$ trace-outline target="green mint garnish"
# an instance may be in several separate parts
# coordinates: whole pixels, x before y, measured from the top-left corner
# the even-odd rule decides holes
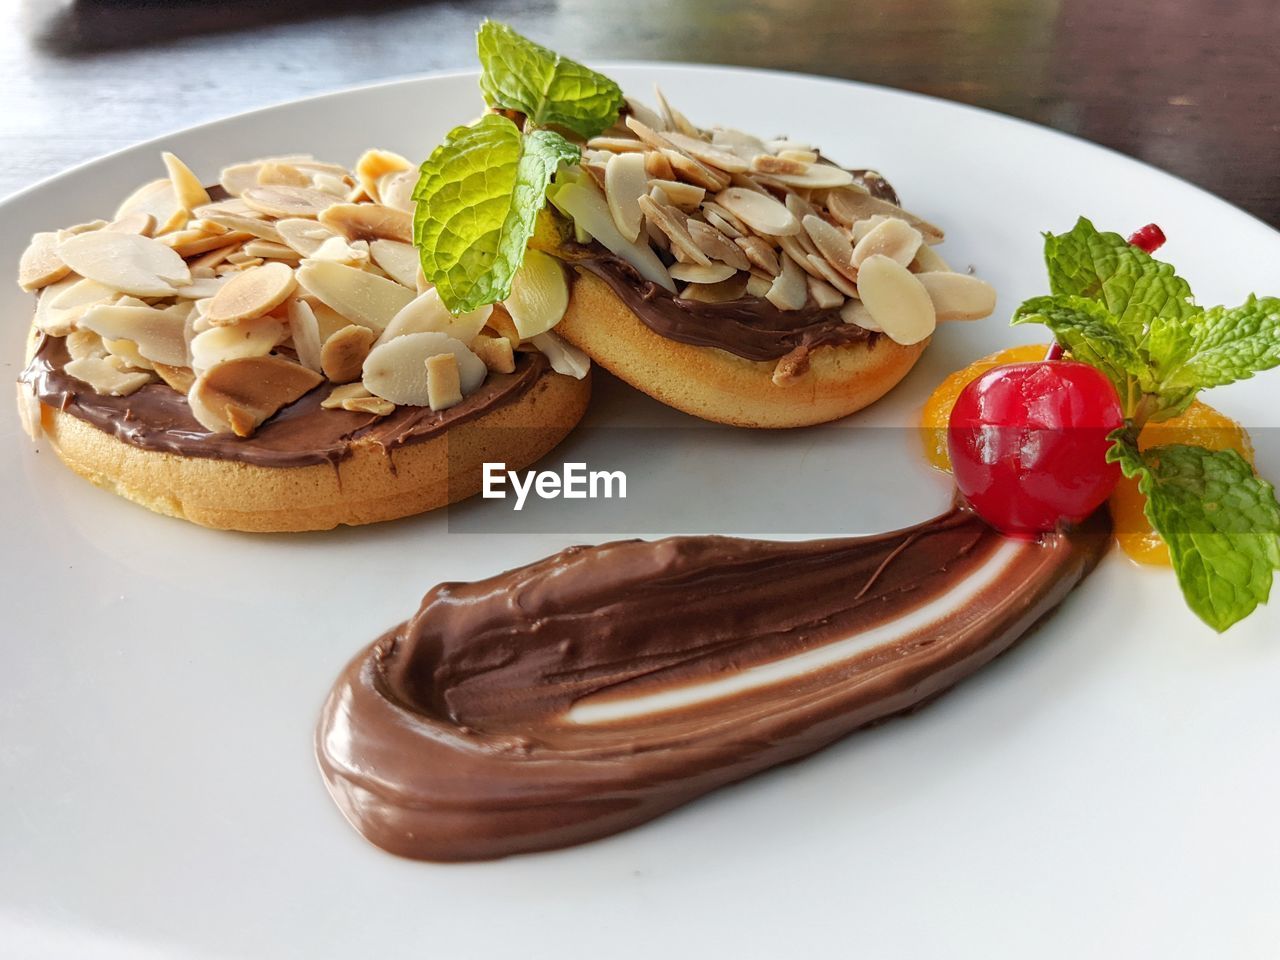
[[[1223,631],[1267,601],[1275,569],[1280,569],[1280,508],[1273,489],[1236,453],[1175,444],[1139,451],[1137,438],[1144,423],[1168,419],[1184,411],[1200,390],[1241,380],[1280,364],[1280,299],[1250,297],[1241,307],[1198,307],[1187,283],[1173,269],[1114,233],[1101,232],[1082,217],[1069,233],[1044,236],[1051,295],[1025,301],[1014,314],[1013,324],[1044,323],[1071,357],[1099,368],[1116,386],[1128,426],[1114,435],[1107,459],[1119,463],[1126,476],[1135,477],[1147,498],[1146,516],[1167,544],[1178,580],[1190,608],[1215,630]]]
[[[581,150],[552,126],[586,139],[615,124],[624,101],[616,83],[519,35],[506,25],[487,20],[478,31],[477,46],[483,69],[480,86],[490,108],[523,114],[523,129],[503,114],[489,114],[473,125],[455,128],[422,166],[415,192],[414,234],[425,278],[436,287],[445,306],[455,315],[506,299],[547,196],[547,189],[559,165],[579,163]]]
[[[487,102],[492,108],[519,111],[533,126],[562,126],[585,139],[598,135],[616,122],[624,101],[621,89],[615,82],[520,35],[507,25],[485,20],[477,35],[478,52],[483,70],[480,85]]]

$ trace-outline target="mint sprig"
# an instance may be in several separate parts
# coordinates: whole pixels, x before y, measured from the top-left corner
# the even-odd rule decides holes
[[[1094,365],[1116,385],[1127,426],[1113,435],[1108,460],[1119,463],[1126,476],[1139,478],[1139,488],[1147,497],[1146,516],[1167,544],[1178,580],[1190,608],[1215,630],[1224,630],[1267,601],[1275,569],[1280,569],[1280,509],[1273,488],[1237,453],[1176,444],[1140,451],[1136,440],[1144,423],[1167,419],[1183,412],[1201,390],[1230,383],[1280,365],[1280,299],[1251,297],[1238,308],[1197,306],[1189,285],[1169,264],[1158,260],[1114,233],[1099,231],[1082,217],[1069,233],[1045,235],[1045,256],[1052,294],[1025,301],[1014,314],[1012,324],[1044,323],[1072,358]]]
[[[558,130],[564,130],[586,139],[615,124],[624,101],[618,84],[525,38],[504,24],[485,20],[477,34],[477,49],[483,67],[480,87],[490,108],[522,114],[523,128],[503,113],[489,114],[473,125],[455,128],[422,166],[415,192],[414,236],[425,278],[436,287],[445,306],[455,315],[506,299],[533,233],[538,213],[545,206],[548,186],[560,165],[579,163],[582,151]]]

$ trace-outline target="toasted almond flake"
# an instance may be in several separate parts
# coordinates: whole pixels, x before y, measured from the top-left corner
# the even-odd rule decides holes
[[[264,264],[262,258],[250,256],[241,249],[227,257],[227,265],[224,272],[240,272]]]
[[[385,202],[382,197],[380,187],[382,179],[387,175],[411,170],[414,166],[408,159],[394,152],[377,149],[369,149],[364,152],[358,160],[355,167],[357,180],[372,200]]]
[[[65,278],[72,270],[58,254],[58,235],[54,232],[37,232],[20,258],[19,271],[19,284],[23,290],[30,292],[40,289]]]
[[[651,190],[656,189],[662,192],[666,202],[687,212],[696,211],[706,196],[706,190],[701,187],[677,181],[654,179],[648,182]]]
[[[674,145],[695,159],[705,164],[729,173],[748,171],[751,167],[750,162],[728,150],[722,149],[699,137],[673,132],[664,134]]]
[[[688,283],[680,293],[680,299],[710,303],[720,303],[739,299],[746,293],[747,279],[746,274],[735,273],[732,277],[713,283]]]
[[[376,341],[382,343],[399,336],[420,332],[440,332],[465,344],[470,342],[489,321],[495,309],[488,305],[458,316],[450,314],[434,287],[420,294],[393,317]],[[528,251],[526,257],[532,256],[537,251]]]
[[[193,413],[205,428],[217,433],[233,432],[240,437],[251,436],[258,426],[286,405],[293,402],[323,382],[321,375],[284,358],[272,356],[238,358],[221,363],[202,373],[193,383],[188,398]]]
[[[995,310],[996,294],[992,286],[979,278],[966,274],[946,272],[928,272],[915,275],[928,294],[934,306],[937,321],[967,321],[981,319],[988,316]]]
[[[38,329],[52,336],[66,336],[73,330],[78,320],[89,307],[97,303],[108,302],[117,296],[116,291],[99,283],[71,274],[62,280],[43,288],[39,295],[33,322]]]
[[[299,298],[294,298],[289,301],[287,311],[289,326],[289,331],[296,354],[300,363],[308,368],[318,372],[322,370],[322,340],[318,321],[310,304]]]
[[[200,255],[189,261],[189,265],[194,278],[198,271],[212,271],[224,263],[228,257],[241,250],[241,242],[235,242]]]
[[[313,176],[313,184],[316,189],[331,196],[336,199],[342,199],[348,202],[360,202],[371,199],[365,193],[364,189],[347,176],[340,177],[332,174],[318,173]]]
[[[280,243],[284,241],[277,225],[258,218],[243,216],[237,214],[210,210],[203,219],[233,232],[247,234],[271,242]]]
[[[315,217],[334,203],[333,195],[315,189],[299,187],[277,186],[265,187],[260,186],[247,189],[241,195],[241,199],[253,209],[266,215],[280,218],[303,217]]]
[[[311,175],[292,164],[284,161],[273,160],[264,162],[258,166],[257,185],[272,186],[276,185],[310,187],[312,183]]]
[[[115,304],[101,304],[88,308],[78,322],[82,329],[94,331],[106,341],[126,339],[134,343],[140,355],[149,361],[178,366],[187,364],[187,347],[185,335],[184,313],[144,306],[130,306]]]
[[[827,209],[838,221],[849,227],[859,220],[867,219],[876,215],[901,219],[920,232],[926,243],[933,244],[939,243],[945,238],[942,230],[930,223],[891,203],[852,189],[834,189],[827,194]]]
[[[166,177],[142,185],[125,199],[116,210],[113,219],[119,220],[134,213],[143,213],[153,217],[157,225],[156,232],[167,225],[179,214],[186,215],[186,211],[180,204],[171,182]]]
[[[461,342],[440,332],[419,332],[397,337],[375,346],[366,359],[363,372],[363,385],[373,394],[398,405],[429,406],[428,378],[425,364],[429,357],[450,352],[455,358],[459,374],[461,393],[465,396],[480,386],[486,375],[485,364]]]
[[[716,128],[711,131],[711,141],[714,146],[735,154],[750,163],[756,155],[767,152],[764,142],[755,136],[730,128]]]
[[[693,240],[684,225],[685,219],[683,214],[674,207],[656,202],[652,197],[644,196],[639,202],[647,221],[663,232],[670,240],[673,252],[690,262],[710,266],[710,261]]]
[[[816,163],[819,159],[819,154],[813,150],[792,148],[786,148],[778,151],[777,156],[784,160],[793,160],[808,164]]]
[[[853,245],[846,234],[826,221],[814,215],[806,215],[801,223],[820,254],[839,272],[848,277],[851,281],[856,280],[856,272],[852,269]]]
[[[822,259],[805,233],[795,235],[778,238],[778,244],[782,251],[796,261],[803,271],[819,279],[824,279],[825,276],[818,267],[811,264],[809,258],[811,254],[818,259]]]
[[[193,257],[227,246],[231,243],[242,243],[252,237],[247,233],[233,233],[209,234],[199,230],[180,230],[163,236],[157,239],[183,258]]]
[[[855,245],[863,239],[873,229],[889,218],[878,214],[869,218],[856,221],[850,229],[853,241]]]
[[[74,272],[121,292],[142,296],[162,297],[172,295],[174,286],[191,282],[190,269],[178,254],[157,240],[139,235],[103,231],[99,230],[69,237],[58,243],[57,254]]]
[[[841,318],[843,322],[860,326],[864,329],[874,332],[882,332],[880,327],[865,306],[858,300],[851,299],[847,301],[841,310]]]
[[[150,237],[154,235],[156,230],[156,219],[152,214],[139,211],[135,211],[107,224],[101,229],[115,232],[132,233]]]
[[[575,227],[583,230],[613,253],[629,263],[646,279],[663,286],[674,294],[675,289],[662,262],[647,242],[628,240],[617,230],[603,195],[586,177],[559,188],[552,197],[553,204],[574,221]]]
[[[522,338],[527,339],[551,329],[563,318],[569,302],[569,290],[563,267],[557,259],[539,251],[531,250],[526,252],[524,260],[512,280],[510,295],[502,302]],[[465,343],[471,338],[458,337]]]
[[[590,361],[586,354],[553,332],[547,332],[534,337],[531,342],[537,350],[545,355],[555,372],[581,380],[586,377],[590,369]]]
[[[411,244],[413,237],[412,218],[407,212],[375,203],[343,203],[331,205],[319,214],[317,221],[351,241],[385,239]]]
[[[184,366],[176,366],[160,363],[153,363],[154,371],[166,384],[179,393],[184,394],[188,393],[195,380],[195,373],[191,368]]]
[[[722,263],[710,263],[706,265],[677,263],[671,266],[668,271],[672,278],[680,281],[698,284],[711,284],[718,283],[731,277],[737,272],[734,268]]]
[[[807,216],[819,216],[817,208],[800,194],[793,192],[787,192],[784,202],[790,212],[801,221]]]
[[[769,173],[771,179],[789,188],[811,190],[845,187],[854,183],[853,173],[831,164],[825,163],[813,163],[807,165],[802,173]]]
[[[64,369],[67,374],[86,383],[98,394],[113,396],[128,396],[152,381],[152,375],[149,371],[129,370],[116,358],[86,357],[66,362]]]
[[[291,218],[278,221],[273,225],[281,240],[304,257],[311,257],[327,239],[338,236],[336,232],[314,220],[301,218]]]
[[[781,310],[799,310],[807,303],[808,291],[804,273],[792,258],[783,253],[780,259],[780,271],[764,298]]]
[[[515,369],[514,351],[510,340],[505,337],[494,337],[479,335],[472,340],[469,347],[481,360],[489,371],[500,373],[512,373]]]
[[[171,152],[163,152],[162,157],[179,206],[190,212],[197,207],[210,203],[211,199],[200,180],[188,166]]]
[[[303,261],[296,272],[298,282],[308,293],[322,301],[351,322],[368,327],[376,333],[383,331],[394,316],[416,297],[414,292],[391,280],[378,277],[361,270],[335,262],[311,259]]]
[[[293,292],[296,286],[293,270],[286,264],[275,262],[243,271],[221,286],[209,302],[205,317],[214,326],[224,326],[259,317],[273,310],[285,302]]]
[[[345,383],[355,381],[361,377],[363,364],[374,343],[374,334],[367,327],[352,324],[336,332],[325,341],[320,351],[321,369],[325,376],[334,383]]]
[[[120,339],[104,339],[104,345],[108,351],[108,359],[118,363],[124,372],[139,370],[154,372],[154,364],[142,356],[136,343],[130,340],[122,338]]]
[[[846,299],[845,295],[828,283],[810,276],[806,279],[810,297],[820,309],[831,309],[840,306]]]
[[[590,139],[587,143],[587,148],[607,151],[614,154],[635,153],[644,153],[648,148],[644,142],[638,139],[621,137],[602,136]]]
[[[663,152],[678,177],[692,184],[714,192],[725,188],[732,182],[729,174],[708,166],[674,147]]]
[[[767,153],[756,156],[749,165],[751,170],[772,175],[785,174],[797,175],[806,173],[809,164],[772,155]]]
[[[71,359],[79,359],[87,357],[103,357],[107,356],[107,350],[101,337],[91,330],[83,329],[76,329],[67,334],[65,341],[66,348]]]
[[[810,269],[811,278],[819,279],[828,283],[847,297],[858,297],[856,284],[849,280],[847,276],[835,270],[828,260],[816,254],[808,254],[805,259],[805,263]]]
[[[764,298],[772,285],[772,280],[753,273],[748,276],[745,291],[746,295],[757,298]]]
[[[698,136],[700,132],[681,112],[671,107],[659,86],[655,84],[654,89],[655,97],[658,103],[660,114],[667,130],[679,132],[689,136]]]
[[[922,283],[899,262],[885,255],[873,254],[863,261],[859,269],[858,287],[862,301],[875,322],[889,338],[900,344],[917,344],[931,335],[936,325],[936,316],[931,298]]]
[[[624,98],[628,112],[650,127],[657,130],[666,130],[666,121],[660,114],[638,99],[629,96]]]
[[[743,251],[748,260],[766,273],[771,277],[776,277],[781,269],[777,253],[771,244],[762,238],[754,235],[739,237],[735,242]]]
[[[645,154],[645,169],[648,176],[653,179],[665,181],[674,181],[676,177],[675,171],[667,157],[659,151],[651,150]]]
[[[258,186],[261,169],[265,164],[287,164],[305,172],[313,178],[319,174],[341,177],[348,175],[346,169],[339,165],[321,162],[305,155],[291,155],[262,159],[229,166],[222,170],[220,176],[220,184],[233,197],[239,197],[247,190]]]
[[[341,385],[334,387],[320,405],[324,409],[347,409],[344,404],[349,401],[367,399],[381,399],[373,397],[360,381]],[[389,401],[380,401],[387,404]]]
[[[491,315],[486,322],[485,328],[500,337],[508,340],[513,348],[518,347],[521,342],[521,338],[505,308],[500,304],[496,304]]]
[[[867,258],[874,255],[881,255],[889,257],[905,268],[914,258],[922,242],[922,235],[905,221],[897,218],[888,218],[878,224],[853,246],[852,261],[853,268],[860,268]]]
[[[378,416],[388,416],[396,410],[395,404],[381,398],[370,396],[345,399],[340,406],[346,411],[366,413]]]
[[[637,200],[648,191],[648,179],[643,155],[635,153],[612,155],[605,168],[605,193],[610,212],[619,231],[626,239],[634,241],[639,237],[643,215]]]
[[[433,412],[449,408],[461,402],[463,398],[461,390],[459,368],[457,358],[451,353],[443,353],[428,356],[425,361],[428,397],[428,403]]]
[[[737,270],[748,270],[751,264],[742,248],[717,228],[701,221],[690,219],[686,225],[692,239],[709,258],[724,263]]]
[[[362,268],[367,262],[369,258],[368,244],[364,241],[348,242],[345,237],[335,235],[327,239],[307,258],[314,261],[327,261]]]
[[[274,243],[266,240],[254,239],[245,243],[243,249],[245,254],[256,257],[260,257],[266,260],[279,260],[293,263],[301,260],[301,255],[295,250],[287,245]]]
[[[372,259],[390,278],[410,289],[415,289],[417,273],[420,268],[420,258],[417,248],[411,244],[382,239],[370,241],[369,249]]]
[[[381,179],[378,186],[381,202],[390,207],[412,213],[414,208],[413,192],[419,175],[415,169],[401,172],[386,174]]]
[[[742,187],[730,187],[718,193],[715,198],[716,203],[730,212],[755,232],[778,237],[792,235],[801,232],[800,221],[781,203],[767,195],[753,192]]]
[[[925,244],[917,250],[915,258],[910,266],[912,272],[920,273],[929,272],[951,272],[951,268],[947,262],[934,248]]]
[[[198,374],[223,362],[238,358],[264,356],[285,339],[287,330],[282,322],[273,316],[264,316],[253,320],[243,321],[232,326],[216,326],[205,329],[191,338],[189,345],[190,365]]]

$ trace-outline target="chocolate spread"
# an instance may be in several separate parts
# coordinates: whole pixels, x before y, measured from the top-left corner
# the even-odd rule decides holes
[[[559,254],[565,261],[600,278],[643,323],[661,337],[690,344],[718,348],[752,361],[772,361],[798,350],[803,354],[816,347],[864,341],[874,344],[879,335],[842,320],[839,309],[808,307],[793,311],[782,311],[766,300],[753,296],[717,303],[679,299],[660,286],[643,278],[629,263],[594,242],[588,245],[565,244]],[[899,200],[894,188],[875,171],[851,170],[857,180],[874,197],[898,205]]]
[[[516,370],[510,374],[490,373],[483,385],[457,405],[437,413],[425,407],[399,407],[387,417],[319,406],[333,385],[325,383],[279,411],[248,438],[211,433],[193,417],[185,396],[163,383],[151,383],[126,397],[99,395],[89,385],[64,372],[69,358],[64,338],[44,336],[32,360],[19,379],[45,404],[68,413],[138,448],[187,456],[239,461],[267,467],[290,467],[339,462],[349,456],[356,441],[371,441],[388,449],[433,438],[453,425],[471,420],[517,399],[536,386],[548,363],[541,353],[518,353]]]
[[[401,856],[441,861],[485,859],[576,844],[638,825],[716,788],[811,753],[855,729],[919,707],[1006,650],[1090,571],[1108,545],[1105,510],[1079,528],[1028,540],[1005,539],[967,511],[957,509],[916,527],[877,536],[775,543],[705,535],[577,547],[478,583],[444,583],[429,591],[416,615],[364,650],[342,673],[325,704],[316,734],[317,758],[331,794],[349,820],[374,844]]]

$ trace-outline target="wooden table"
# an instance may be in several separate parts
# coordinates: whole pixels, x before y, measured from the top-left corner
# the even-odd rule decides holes
[[[505,21],[573,57],[681,60],[765,66],[851,78],[958,100],[1043,123],[1114,148],[1193,181],[1280,227],[1280,4],[1273,0],[1057,0],[498,0],[484,4],[390,0],[236,0],[232,2],[6,0],[0,4],[0,66],[5,104],[0,113],[0,195],[6,195],[82,160],[182,126],[298,96],[407,74],[474,66],[473,30],[485,14]]]

